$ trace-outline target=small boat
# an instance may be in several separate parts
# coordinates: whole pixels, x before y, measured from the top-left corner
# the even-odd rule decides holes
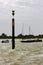
[[[22,43],[26,43],[35,42],[42,42],[42,39],[36,38],[38,39],[29,39],[27,40],[25,39],[26,40],[22,39],[21,41]],[[31,34],[30,35],[31,30],[30,29],[31,29],[29,25],[29,34],[30,36]],[[23,31],[23,26],[22,28],[22,33]]]
[[[1,43],[9,43],[9,40],[2,40]]]
[[[31,42],[41,42],[43,41],[39,39],[35,40],[30,40],[32,39],[28,40],[23,40],[20,42],[24,43],[28,42],[26,43]]]

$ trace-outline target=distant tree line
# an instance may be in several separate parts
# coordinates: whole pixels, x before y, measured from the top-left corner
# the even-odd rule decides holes
[[[4,38],[2,39],[6,38],[10,38],[9,39],[13,37],[11,36],[6,35],[8,34],[3,33],[0,35],[0,39]]]
[[[25,38],[29,38],[27,39],[32,38],[43,38],[43,33],[42,35],[40,34],[36,36],[34,35],[24,35],[20,34],[15,38],[23,38],[21,39]]]
[[[21,39],[22,37],[22,39],[26,38],[30,39],[28,38],[43,38],[43,33],[42,35],[40,34],[36,36],[32,35],[24,35],[20,34],[17,36],[14,37],[17,38]],[[6,40],[6,38],[11,39],[13,37],[11,36],[6,35],[8,34],[3,33],[0,35],[0,39],[4,38],[3,39],[5,38]]]

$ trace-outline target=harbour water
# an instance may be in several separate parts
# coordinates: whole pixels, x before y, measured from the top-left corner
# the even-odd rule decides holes
[[[23,43],[19,42],[22,41],[20,39],[16,39],[15,42],[15,49],[12,50],[12,44],[11,39],[9,43],[1,43],[1,39],[0,42],[0,65],[43,65],[43,42],[36,42],[32,43],[34,42],[30,43]]]

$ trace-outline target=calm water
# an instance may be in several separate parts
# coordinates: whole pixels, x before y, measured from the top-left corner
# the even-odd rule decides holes
[[[19,41],[21,40],[16,39],[15,42],[15,46],[16,46],[14,50],[12,50],[12,44],[10,39],[10,43],[1,43],[1,39],[0,42],[0,65],[43,65],[43,42],[39,42],[31,43],[24,43],[24,44]]]

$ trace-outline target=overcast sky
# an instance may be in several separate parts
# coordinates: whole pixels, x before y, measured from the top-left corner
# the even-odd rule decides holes
[[[9,35],[10,35],[12,34],[11,30],[12,32],[12,26],[11,28],[12,24],[11,25],[12,21],[12,10],[15,10],[15,35],[17,35],[21,33],[25,34],[29,34],[29,26],[30,28],[30,33],[35,34],[33,35],[43,34],[43,0],[0,0],[0,34],[5,33]],[[23,29],[23,30],[22,31],[22,29]]]

